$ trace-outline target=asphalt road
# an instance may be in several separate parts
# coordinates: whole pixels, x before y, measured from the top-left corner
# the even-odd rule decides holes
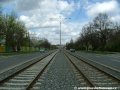
[[[40,57],[44,54],[48,52],[43,53],[37,52],[33,53],[19,55],[6,57],[1,57],[0,60],[0,72],[1,72],[8,69],[21,63],[25,62],[29,60],[36,59],[34,58]]]
[[[78,51],[74,52],[76,53],[72,52],[75,54],[77,54],[91,60],[93,60],[100,63],[104,64],[115,69],[120,71],[120,53],[116,54],[109,54],[105,55],[99,54],[89,53],[85,53]]]

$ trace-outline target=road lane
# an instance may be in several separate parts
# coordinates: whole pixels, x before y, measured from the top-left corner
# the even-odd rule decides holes
[[[119,60],[111,59],[111,60],[116,62],[120,62]]]
[[[37,57],[40,57],[44,54],[48,52],[42,53],[38,52],[34,52],[36,53],[24,54],[20,55],[12,56],[5,58],[0,58],[0,72],[4,71],[5,70],[10,68],[19,64],[27,61],[33,59]]]
[[[114,54],[105,55],[90,53],[86,53],[78,51],[73,54],[77,54],[91,60],[104,64],[115,69],[119,70],[120,72],[120,55],[119,57],[120,54],[116,54],[112,55]],[[117,58],[116,59],[116,57],[117,57]]]

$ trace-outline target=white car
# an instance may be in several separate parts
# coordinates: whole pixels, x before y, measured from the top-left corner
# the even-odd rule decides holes
[[[71,52],[75,52],[75,49],[70,49]]]
[[[42,53],[46,51],[44,49],[40,49],[41,54]]]

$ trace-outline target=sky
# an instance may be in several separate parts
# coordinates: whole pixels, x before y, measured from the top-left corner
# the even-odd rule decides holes
[[[20,21],[24,22],[27,29],[31,34],[32,35],[38,38],[47,38],[49,42],[50,42],[53,44],[59,44],[60,42],[60,21],[61,23],[61,43],[63,44],[67,44],[65,43],[70,42],[71,39],[76,40],[80,35],[81,30],[83,26],[90,22],[92,22],[95,17],[100,13],[106,13],[112,21],[120,23],[120,0],[0,0],[0,5],[2,5],[4,15],[5,14],[9,14],[13,11],[15,12],[17,16]]]

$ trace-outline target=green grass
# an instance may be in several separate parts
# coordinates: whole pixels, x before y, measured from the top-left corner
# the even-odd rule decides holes
[[[115,52],[103,51],[105,52],[99,51],[92,51],[80,50],[82,52],[89,53],[102,54],[106,55],[107,54],[115,54]]]

